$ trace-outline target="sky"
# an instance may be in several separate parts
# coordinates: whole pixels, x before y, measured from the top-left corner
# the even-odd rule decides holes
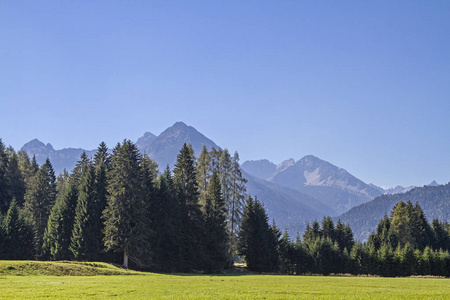
[[[300,159],[309,153],[340,167],[366,182],[385,187],[417,185],[421,186],[434,180],[442,184],[450,181],[450,1],[208,1],[0,1],[0,138],[18,151],[26,142],[36,138],[59,149],[70,147],[95,149],[102,140],[111,147],[125,138],[135,141],[147,131],[157,135],[177,121],[182,121],[195,128],[223,148],[239,152],[241,161],[263,159],[278,163],[289,158]]]

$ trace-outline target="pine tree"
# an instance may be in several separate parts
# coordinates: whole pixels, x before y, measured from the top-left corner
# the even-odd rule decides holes
[[[202,207],[204,207],[206,203],[206,199],[208,194],[208,183],[211,176],[210,172],[210,168],[211,158],[207,150],[206,146],[203,146],[202,150],[197,160],[196,169],[197,181],[198,185],[199,197],[199,202]]]
[[[226,231],[226,214],[225,203],[222,195],[219,177],[216,171],[213,171],[213,175],[212,175],[205,207],[205,223],[206,243],[205,247],[206,261],[206,272],[211,273],[219,271],[226,266],[228,253],[227,245],[228,245],[227,241],[228,235]]]
[[[36,255],[41,258],[42,252],[42,248],[44,233],[47,226],[48,216],[50,215],[50,211],[55,202],[56,194],[56,180],[52,165],[48,158],[46,161],[38,171],[34,177],[25,195],[25,209],[32,222],[34,229],[35,243]]]
[[[227,149],[222,151],[220,159],[219,167],[219,171],[218,175],[219,175],[222,193],[223,197],[226,207],[227,212],[230,212],[232,209],[231,205],[233,204],[231,200],[232,196],[232,177],[233,179],[232,172],[232,164],[231,157]],[[230,216],[227,217],[230,219]]]
[[[129,259],[139,265],[143,264],[148,255],[149,247],[148,238],[146,232],[146,218],[148,214],[146,210],[145,202],[143,195],[143,179],[142,170],[140,164],[140,157],[137,146],[127,139],[121,145],[119,144],[114,148],[112,158],[112,167],[109,173],[107,206],[104,212],[103,217],[105,221],[104,236],[104,244],[107,250],[123,253],[123,266],[127,268]]]
[[[39,168],[38,164],[34,165],[32,164],[29,156],[26,151],[22,150],[17,153],[18,155],[18,161],[19,167],[23,177],[26,186],[27,188],[30,184],[32,179],[38,170]]]
[[[4,247],[8,259],[13,259],[18,260],[29,259],[33,258],[33,236],[32,229],[31,225],[27,223],[24,217],[20,214],[18,205],[17,204],[15,198],[13,198],[6,216],[4,220],[4,231],[6,238]]]
[[[92,234],[93,238],[97,241],[97,248],[96,253],[100,255],[103,251],[104,246],[102,241],[103,239],[104,223],[102,222],[102,218],[103,212],[107,205],[107,201],[108,173],[111,167],[111,158],[108,152],[108,148],[104,142],[101,142],[95,154],[93,159],[93,163],[95,170],[95,191],[94,204],[90,213],[92,218],[91,219],[93,228],[92,229]]]
[[[324,217],[322,222],[321,227],[322,237],[327,238],[334,242],[336,239],[334,224],[331,218],[332,217]]]
[[[432,227],[434,234],[434,248],[437,249],[450,250],[450,236],[449,232],[445,230],[445,224],[441,222],[440,222],[436,219],[435,218],[432,222]]]
[[[154,207],[152,211],[152,221],[155,232],[154,243],[154,258],[156,270],[168,272],[182,271],[181,265],[181,251],[180,249],[182,234],[180,205],[175,194],[174,185],[169,167],[168,165],[159,179],[159,188]]]
[[[95,182],[95,171],[93,166],[90,162],[82,167],[82,172],[78,187],[78,200],[76,205],[70,249],[75,259],[82,260],[94,260],[98,257],[98,253],[101,248],[100,246],[101,240],[100,241],[101,236],[96,235],[96,227],[98,224],[96,218],[100,216],[92,215],[95,210],[96,187]]]
[[[204,227],[203,216],[200,209],[198,188],[197,184],[195,164],[192,147],[184,144],[177,157],[177,161],[175,165],[174,174],[173,178],[177,197],[180,202],[180,214],[183,231],[182,235],[183,239],[181,244],[182,266],[183,270],[193,270],[203,265],[204,238],[202,232]]]
[[[413,212],[411,203],[406,204],[402,201],[399,201],[393,209],[392,213],[391,228],[393,232],[397,237],[400,245],[403,246],[409,243],[415,245],[415,241],[413,239],[411,224],[411,219]]]
[[[230,190],[230,196],[226,205],[228,214],[227,218],[227,222],[229,235],[230,246],[229,248],[231,252],[230,256],[237,252],[237,237],[243,216],[246,198],[246,189],[245,185],[247,181],[243,176],[239,163],[239,156],[236,151],[232,159],[231,167]]]
[[[9,156],[8,163],[5,175],[7,182],[9,193],[9,200],[15,198],[18,205],[21,207],[24,201],[24,197],[26,190],[26,185],[21,171],[19,167],[19,159],[17,154],[11,149],[7,152],[9,152]]]
[[[275,239],[273,230],[270,227],[268,223],[268,218],[263,206],[261,204],[257,199],[254,200],[249,196],[245,209],[239,234],[238,244],[238,248],[240,255],[244,256],[249,270],[261,272],[270,272],[277,269],[279,265],[274,265],[274,256],[277,255],[277,250],[274,246],[273,241]]]
[[[70,259],[72,256],[69,248],[70,246],[74,221],[75,209],[77,205],[78,195],[78,188],[74,179],[72,179],[67,189],[65,189],[64,194],[59,195],[51,211],[47,224],[43,239],[43,258],[54,260]]]

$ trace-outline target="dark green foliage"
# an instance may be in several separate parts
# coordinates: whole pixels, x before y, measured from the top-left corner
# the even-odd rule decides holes
[[[181,271],[181,246],[182,230],[180,205],[175,193],[173,180],[168,165],[166,169],[159,179],[159,187],[151,214],[152,226],[155,232],[153,239],[154,251],[154,259],[155,269],[159,271],[170,272]]]
[[[71,241],[75,210],[77,204],[78,194],[77,185],[73,179],[65,190],[63,194],[59,196],[51,211],[47,224],[43,240],[43,254],[42,258],[54,260],[70,259],[72,256],[69,248]]]
[[[228,235],[226,231],[226,214],[225,203],[222,194],[221,187],[218,175],[216,171],[213,171],[209,187],[205,208],[205,230],[204,234],[206,235],[205,248],[205,255],[206,261],[205,270],[209,273],[217,272],[224,268],[227,264],[228,250],[228,245],[227,241]]]
[[[93,214],[96,210],[95,199],[96,201],[96,192],[95,171],[93,166],[91,163],[87,163],[83,166],[81,176],[78,187],[78,200],[76,206],[71,240],[70,249],[75,259],[80,260],[94,260],[98,258],[98,254],[101,250],[101,246],[100,241],[101,235],[98,234],[96,230],[99,224],[100,216],[99,214]]]
[[[17,154],[11,149],[7,152],[9,152],[9,156],[8,163],[6,171],[5,176],[7,183],[9,194],[9,199],[16,199],[17,205],[22,206],[24,201],[24,197],[26,190],[26,186],[24,178],[19,166],[19,159]]]
[[[445,228],[450,228],[449,223],[440,222],[436,219],[435,218],[432,222],[432,229],[434,233],[434,248],[437,249],[450,250],[450,232]]]
[[[41,167],[33,178],[29,187],[25,195],[25,210],[33,225],[34,231],[34,237],[36,253],[37,257],[41,257],[43,253],[42,248],[44,233],[47,226],[48,217],[55,201],[56,195],[56,178],[50,161],[47,159],[45,163]]]
[[[205,244],[203,232],[204,224],[203,216],[200,209],[198,188],[196,176],[195,161],[192,148],[185,143],[178,155],[173,177],[176,196],[179,200],[180,206],[180,214],[182,233],[182,237],[180,242],[181,260],[182,269],[186,271],[198,269],[203,263],[203,251]]]
[[[247,267],[252,271],[265,272],[272,272],[278,269],[278,265],[274,265],[274,258],[277,253],[276,243],[274,246],[274,241],[276,238],[273,231],[268,224],[268,218],[263,206],[261,204],[257,199],[254,200],[250,197],[249,197],[245,208],[239,236],[238,245],[239,253],[244,256],[247,263]]]
[[[108,183],[108,187],[107,206],[103,213],[104,225],[104,244],[107,250],[112,250],[116,252],[123,253],[124,258],[123,265],[128,268],[128,259],[139,265],[144,265],[149,256],[149,247],[147,231],[147,214],[145,198],[145,192],[143,188],[143,173],[140,164],[140,155],[136,146],[130,140],[125,140],[122,144],[118,144],[113,150],[111,171],[109,172]]]
[[[33,259],[33,233],[31,225],[29,224],[21,213],[14,198],[11,203],[8,211],[3,221],[3,226],[4,242],[3,247],[4,251],[4,259],[12,259],[14,260]],[[2,235],[1,231],[0,235]]]

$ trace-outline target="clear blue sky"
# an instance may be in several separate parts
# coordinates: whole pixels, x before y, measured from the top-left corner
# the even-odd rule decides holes
[[[157,134],[177,121],[182,121],[196,128],[221,146],[240,153],[241,160],[266,158],[276,163],[291,157],[297,160],[310,153],[343,168],[365,181],[388,187],[398,185],[422,185],[434,180],[446,184],[450,179],[450,1],[209,1],[0,1],[0,136],[6,144],[18,149],[34,137],[57,148],[74,147],[93,149],[103,140],[111,147],[124,138],[136,140],[146,131]]]

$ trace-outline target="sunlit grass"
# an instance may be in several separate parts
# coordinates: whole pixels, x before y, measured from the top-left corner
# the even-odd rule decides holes
[[[165,299],[375,299],[450,299],[450,280],[435,278],[400,278],[297,276],[239,274],[213,275],[173,274],[134,273],[138,275],[128,276],[121,275],[109,276],[32,276],[0,275],[0,299],[27,299],[46,298],[69,299],[95,298],[144,299],[160,298]],[[107,265],[103,269],[118,269],[113,266]],[[1,269],[10,262],[0,262]]]

